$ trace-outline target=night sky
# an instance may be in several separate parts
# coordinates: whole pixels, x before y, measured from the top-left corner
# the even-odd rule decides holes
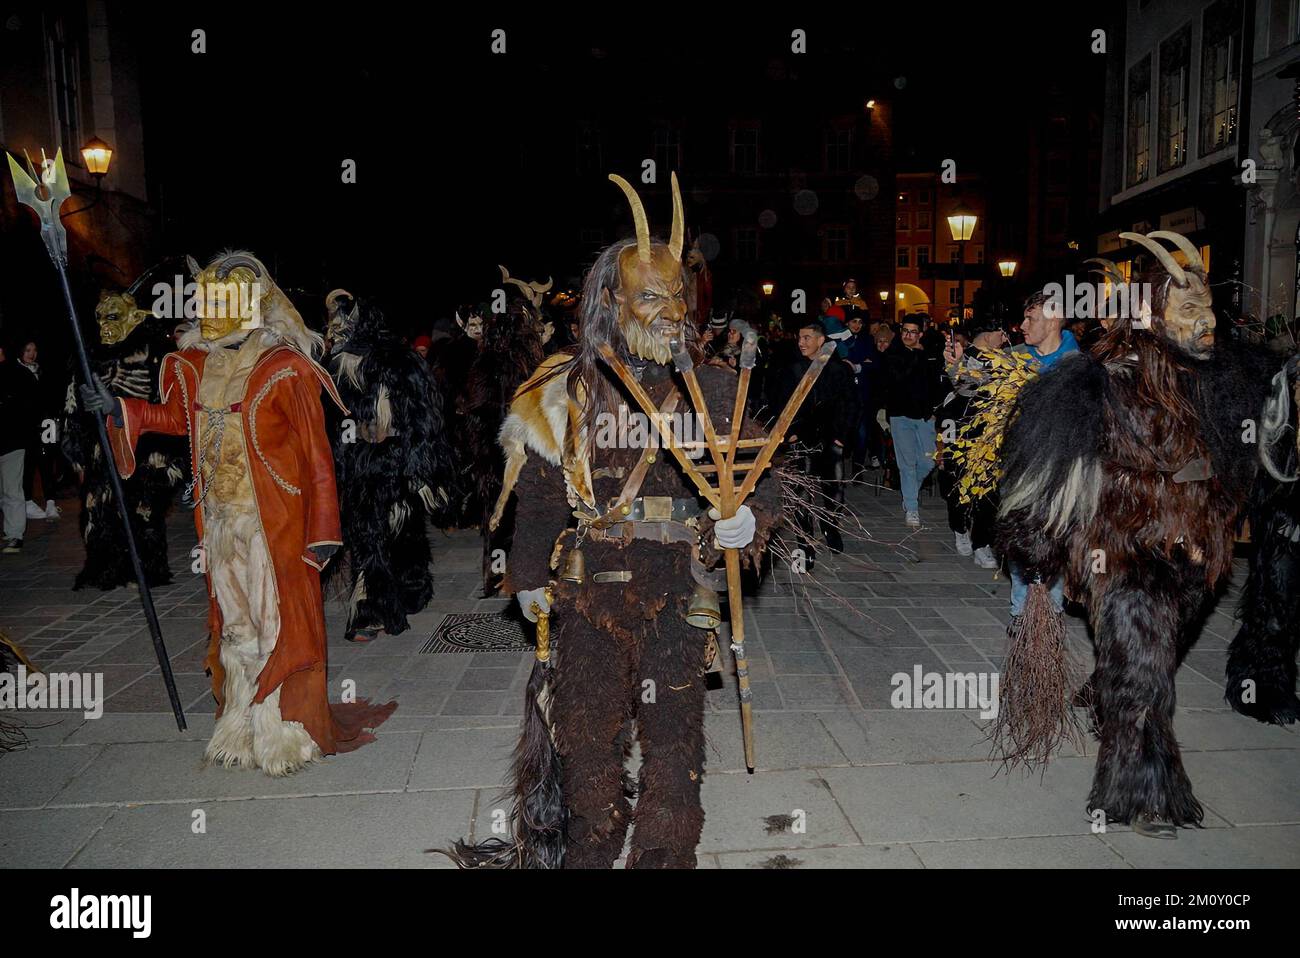
[[[544,175],[545,163],[526,159],[573,147],[549,128],[599,91],[616,91],[617,108],[627,116],[671,114],[677,100],[716,104],[720,124],[736,91],[771,90],[774,110],[791,109],[847,88],[893,99],[896,168],[936,168],[943,157],[956,156],[966,169],[1013,175],[1024,163],[1025,117],[1043,94],[1047,71],[1100,104],[1101,66],[1087,52],[1088,34],[1100,15],[1067,21],[1052,7],[972,4],[960,12],[913,4],[893,20],[865,4],[849,18],[776,17],[758,7],[728,19],[688,15],[678,6],[591,7],[589,16],[557,5],[549,19],[501,13],[476,21],[450,20],[405,5],[385,8],[313,6],[300,12],[271,12],[261,7],[213,7],[213,14],[140,10],[136,29],[142,52],[145,146],[153,201],[164,211],[163,251],[193,253],[203,260],[227,245],[251,248],[265,259],[282,285],[318,296],[336,284],[382,298],[398,326],[426,328],[458,302],[482,299],[499,281],[496,263],[521,263],[520,274],[575,274],[581,264],[551,262],[547,252],[575,185]],[[615,148],[604,157],[610,170],[633,174],[640,154],[620,156]],[[808,30],[809,54],[790,53],[790,30]],[[358,183],[346,186],[339,178],[344,157],[358,161]],[[489,53],[492,28],[507,29],[507,55]],[[207,54],[190,53],[190,30],[207,29]],[[601,175],[584,188],[613,190]]]

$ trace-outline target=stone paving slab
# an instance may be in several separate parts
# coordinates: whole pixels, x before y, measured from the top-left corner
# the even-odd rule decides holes
[[[1110,831],[1099,837],[1129,864],[1141,868],[1295,868],[1300,851],[1300,823],[1288,825],[1181,830],[1176,841],[1152,841],[1128,831]]]
[[[28,810],[24,811],[0,811],[0,869],[24,868],[64,868],[115,811],[108,807]]]
[[[410,766],[419,744],[420,733],[384,733],[374,743],[354,752],[328,758],[286,778],[272,778],[259,771],[202,766],[203,742],[185,742],[116,744],[105,746],[74,780],[52,797],[52,804],[63,805],[115,803],[198,802],[207,799],[228,799],[397,790],[405,788]]]
[[[860,844],[859,837],[818,773],[804,770],[706,775],[701,789],[706,819],[698,853],[753,850],[782,850],[836,844]],[[769,833],[766,821],[771,816],[792,816],[803,811],[806,830],[801,835],[788,830]]]
[[[862,845],[857,846],[822,848],[803,848],[784,851],[721,853],[701,856],[701,868],[708,859],[725,869],[745,869],[780,868],[805,870],[826,869],[916,869],[924,867],[909,845]]]
[[[72,861],[72,868],[112,868],[128,861],[132,867],[152,868],[221,867],[312,868],[454,868],[446,857],[426,853],[424,849],[446,846],[452,839],[468,834],[476,792],[465,789],[438,793],[359,795],[160,805],[119,808]],[[204,812],[206,833],[194,834],[195,810]]]
[[[995,868],[1096,868],[1119,869],[1132,867],[1118,852],[1098,836],[1007,838],[979,840],[913,843],[910,847],[926,868],[961,868],[972,869]],[[1148,844],[1157,844],[1149,839],[1137,838]]]

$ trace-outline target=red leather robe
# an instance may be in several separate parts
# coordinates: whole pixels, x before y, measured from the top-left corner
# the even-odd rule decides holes
[[[318,562],[310,547],[341,544],[334,466],[320,399],[321,387],[347,413],[330,377],[321,367],[289,345],[269,347],[248,376],[240,410],[257,512],[271,557],[280,614],[280,635],[259,678],[253,704],[260,703],[279,687],[281,718],[302,723],[324,754],[349,751],[375,739],[364,729],[378,726],[397,705],[375,705],[365,702],[329,705],[326,686],[326,633]],[[134,447],[143,433],[190,436],[193,475],[200,475],[195,438],[195,411],[207,352],[187,348],[166,356],[160,374],[160,404],[123,398],[123,427],[109,419],[109,435],[120,474],[128,478],[135,469]],[[223,618],[207,571],[210,637],[206,662],[221,715],[225,675],[219,653]],[[193,509],[199,542],[203,541],[203,509]]]

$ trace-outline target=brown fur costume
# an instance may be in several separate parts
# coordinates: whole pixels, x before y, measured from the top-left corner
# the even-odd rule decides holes
[[[1230,573],[1237,513],[1247,498],[1264,435],[1249,440],[1248,422],[1259,423],[1281,359],[1214,335],[1208,288],[1198,256],[1185,272],[1176,268],[1153,276],[1150,330],[1121,317],[1090,354],[1067,356],[1051,372],[1027,386],[1016,404],[1003,449],[1000,543],[1003,552],[1045,583],[1065,571],[1069,592],[1087,602],[1098,662],[1078,701],[1088,705],[1100,743],[1089,809],[1103,811],[1111,822],[1166,826],[1198,824],[1203,814],[1182,764],[1173,726],[1176,671],[1197,635],[1208,603]],[[1195,308],[1175,310],[1174,300]]]
[[[713,523],[675,459],[632,431],[646,421],[627,412],[639,408],[599,354],[606,347],[629,367],[658,409],[673,394],[678,414],[692,415],[692,403],[669,365],[670,343],[678,341],[699,361],[694,325],[687,321],[681,259],[684,216],[674,174],[674,228],[668,245],[651,241],[644,211],[629,183],[613,177],[630,199],[638,237],[603,250],[585,280],[580,348],[548,357],[517,393],[499,437],[507,458],[502,491],[490,525],[497,526],[510,500],[515,502],[515,533],[506,580],[522,604],[551,583],[552,659],[536,664],[526,695],[524,726],[514,768],[514,842],[458,843],[451,856],[462,866],[610,867],[621,852],[631,819],[636,818],[628,867],[693,867],[702,824],[704,666],[708,634],[684,619],[694,586],[693,559],[708,567],[718,562]],[[778,481],[769,474],[758,483],[747,507],[753,515],[753,538],[741,551],[744,561],[755,566],[781,512]],[[729,369],[699,368],[699,385],[718,433],[729,435],[738,379]],[[624,760],[634,726],[643,753],[636,811],[628,801]],[[579,539],[587,573],[575,583],[560,575]],[[628,478],[642,462],[648,464],[636,493],[628,490]],[[762,430],[747,419],[740,435],[758,437]]]
[[[704,818],[698,795],[703,772],[704,657],[707,633],[685,623],[685,613],[694,585],[690,572],[690,545],[636,540],[593,541],[589,536],[582,546],[588,569],[587,583],[559,582],[553,620],[560,661],[551,710],[569,820],[566,867],[609,867],[620,854],[629,822],[629,804],[623,790],[623,754],[630,741],[628,723],[635,718],[643,759],[630,866],[692,867]],[[522,587],[556,578],[550,563],[556,542],[571,518],[563,469],[534,452],[522,467],[516,486],[516,538],[509,559],[510,587]],[[639,455],[637,450],[595,448],[591,460],[595,501],[604,504],[618,497],[624,481],[608,474],[632,469]],[[755,564],[779,520],[779,488],[770,476],[759,483],[749,502],[759,525],[753,542],[742,552],[746,562]],[[698,376],[715,423],[728,430],[737,381],[733,372],[701,366]],[[694,488],[666,453],[650,469],[640,492],[645,496],[694,497]],[[682,393],[678,408],[690,409],[688,400],[667,367],[649,364],[641,382],[658,405],[672,388]],[[706,517],[699,522],[706,566],[721,557],[712,547],[711,521]],[[626,583],[593,583],[591,573],[629,569],[633,579]],[[655,703],[641,704],[646,681],[654,682]],[[555,565],[562,567],[573,537],[566,534]],[[534,420],[530,440],[547,432],[544,423]],[[742,433],[748,438],[763,435],[749,420]],[[535,449],[547,449],[546,440],[527,443]]]

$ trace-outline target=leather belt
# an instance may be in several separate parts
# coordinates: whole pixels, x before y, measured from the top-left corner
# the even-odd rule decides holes
[[[615,522],[681,522],[701,516],[705,512],[696,498],[676,498],[664,496],[640,496],[617,510],[614,515]]]

